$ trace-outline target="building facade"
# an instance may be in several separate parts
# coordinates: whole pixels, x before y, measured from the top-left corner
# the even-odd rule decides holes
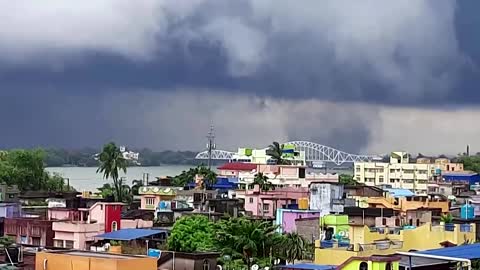
[[[311,210],[316,210],[321,211],[321,216],[327,215],[331,213],[342,213],[346,202],[344,199],[344,186],[337,183],[319,182],[310,184],[309,189],[310,193],[309,208]]]
[[[50,221],[54,221],[52,228],[54,232],[54,247],[71,248],[83,250],[88,249],[90,245],[94,243],[94,236],[99,234],[118,230],[122,228],[121,215],[123,203],[108,203],[98,202],[88,209],[52,208],[48,210],[48,217]]]
[[[433,164],[423,163],[410,163],[408,153],[404,152],[392,152],[389,163],[379,162],[356,162],[354,165],[354,176],[356,181],[363,184],[371,186],[389,185],[394,188],[400,188],[409,189],[420,195],[426,195],[428,192],[428,181],[432,178],[435,173],[435,167]]]
[[[231,161],[234,162],[252,163],[257,164],[276,164],[276,162],[271,156],[267,155],[267,149],[239,148],[237,153],[233,155]],[[293,165],[306,166],[305,152],[297,150],[295,146],[288,144],[284,144],[283,149],[282,158],[288,160]]]
[[[452,163],[449,159],[443,158],[439,158],[432,161],[430,158],[418,158],[415,162],[411,162],[408,152],[392,152],[389,163],[383,162],[356,162],[354,165],[354,176],[356,181],[371,186],[389,185],[393,188],[401,188],[413,190],[417,195],[424,195],[428,194],[428,183],[433,181],[439,179],[441,175],[450,173],[463,171],[463,163]]]
[[[286,208],[290,206],[298,207],[300,199],[308,199],[308,195],[309,193],[308,188],[278,188],[274,190],[266,191],[261,191],[259,186],[257,184],[254,189],[237,192],[237,196],[244,199],[245,203],[245,211],[250,213],[253,216],[274,218],[276,214],[277,209]]]
[[[33,218],[18,217],[16,218],[5,218],[4,229],[4,234],[14,239],[16,243],[30,245],[46,247],[52,247],[53,243],[54,233],[52,229],[52,221]]]
[[[170,187],[148,186],[144,186],[139,189],[139,193],[141,197],[141,201],[140,210],[151,210],[155,212],[162,211],[171,211],[171,203],[175,198],[176,194],[176,190],[174,188]]]

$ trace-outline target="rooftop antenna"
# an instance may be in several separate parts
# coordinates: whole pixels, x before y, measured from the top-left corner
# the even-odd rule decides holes
[[[467,145],[466,152],[466,156],[470,156],[470,147],[471,146]]]
[[[214,140],[215,140],[214,127],[212,124],[210,127],[210,130],[207,137],[208,141],[207,145],[208,155],[208,168],[211,169],[212,152],[216,147]]]

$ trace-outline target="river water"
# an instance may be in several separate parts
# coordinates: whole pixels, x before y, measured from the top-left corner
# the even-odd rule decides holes
[[[102,174],[96,173],[97,167],[50,167],[45,170],[52,172],[58,173],[65,178],[70,178],[70,185],[74,187],[78,191],[96,191],[96,188],[100,187],[105,183],[109,183],[112,181],[103,179]],[[176,176],[184,170],[188,170],[191,166],[175,165],[164,165],[166,166],[148,167],[128,167],[126,174],[121,173],[120,177],[126,177],[128,183],[131,184],[132,180],[141,179],[144,173],[149,173],[149,180],[155,180],[155,177],[166,176]]]

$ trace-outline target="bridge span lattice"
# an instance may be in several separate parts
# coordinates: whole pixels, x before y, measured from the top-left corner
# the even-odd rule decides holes
[[[331,162],[340,165],[344,163],[349,163],[367,161],[371,161],[379,156],[365,155],[360,155],[348,153],[334,148],[316,143],[305,141],[291,141],[284,144],[288,144],[295,145],[297,150],[304,152],[306,161],[315,162]],[[211,159],[216,160],[229,160],[233,158],[233,156],[237,153],[223,150],[212,150]],[[208,159],[209,155],[208,151],[204,151],[197,154],[196,159]]]

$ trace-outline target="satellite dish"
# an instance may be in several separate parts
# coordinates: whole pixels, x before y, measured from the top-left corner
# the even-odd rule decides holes
[[[251,270],[259,270],[259,266],[257,264],[253,264],[255,265],[252,265]]]
[[[149,191],[148,190],[148,188],[146,187],[142,187],[142,191],[145,192]]]
[[[170,192],[172,190],[169,188],[167,188],[163,191],[166,193]]]
[[[153,187],[153,192],[157,193],[159,190],[158,186],[157,188],[156,186],[154,189]]]

